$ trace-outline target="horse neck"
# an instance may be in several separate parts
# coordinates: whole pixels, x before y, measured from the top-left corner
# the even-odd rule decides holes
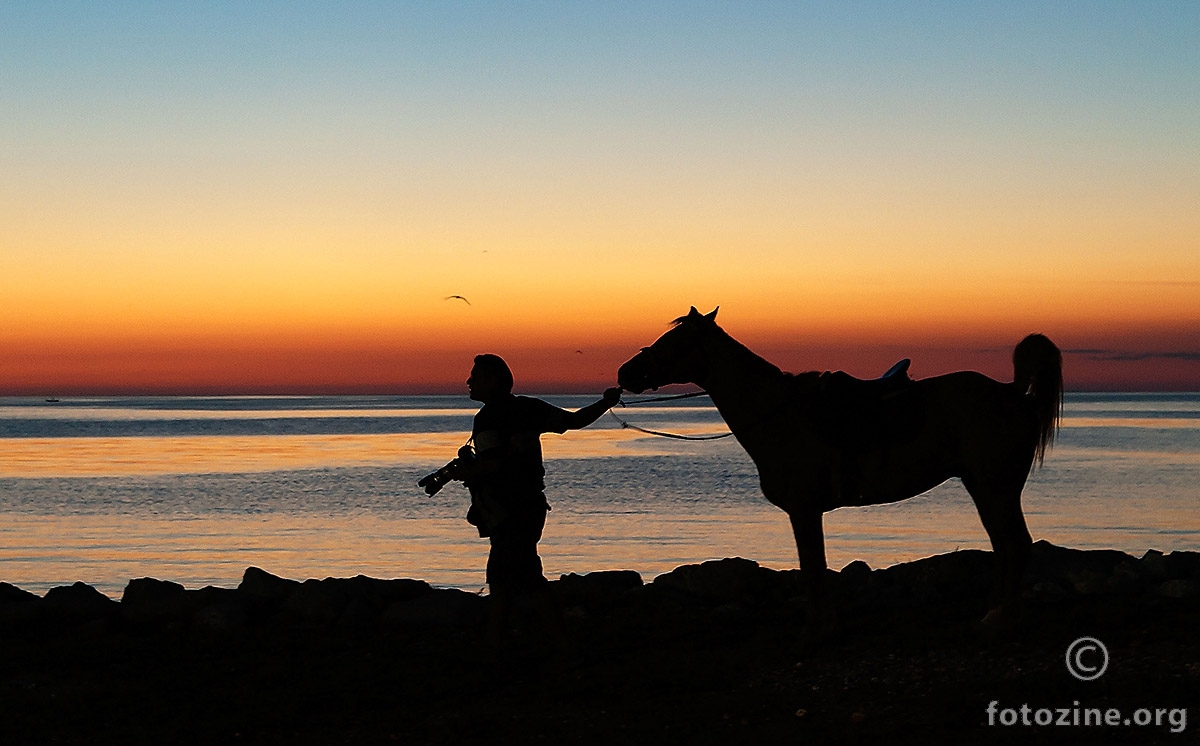
[[[777,367],[747,348],[720,329],[717,333],[706,336],[704,347],[708,363],[708,373],[704,382],[697,382],[706,390],[722,417],[740,440],[748,428],[770,416],[783,405],[788,395],[784,373]]]

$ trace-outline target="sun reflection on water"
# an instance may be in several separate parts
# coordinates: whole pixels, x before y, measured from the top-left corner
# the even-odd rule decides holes
[[[149,575],[191,586],[236,586],[248,565],[294,579],[335,576],[411,577],[475,591],[482,585],[488,544],[463,520],[468,496],[456,485],[429,499],[414,484],[419,475],[446,462],[469,436],[471,410],[432,406],[403,410],[399,418],[419,424],[414,432],[246,434],[235,424],[290,413],[319,420],[363,415],[364,410],[313,400],[307,410],[286,402],[273,409],[231,414],[220,401],[200,403],[220,410],[220,417],[158,406],[118,417],[181,417],[182,421],[235,422],[221,434],[204,433],[209,424],[189,424],[189,434],[95,437],[15,437],[5,424],[29,419],[32,405],[1,421],[0,460],[0,579],[34,591],[82,580],[117,598],[128,580]],[[541,547],[547,576],[604,569],[637,569],[647,580],[678,565],[731,556],[746,557],[778,570],[797,567],[796,552],[786,515],[761,498],[753,465],[733,440],[693,443],[660,439],[625,430],[605,419],[587,430],[543,438],[552,511]],[[1026,486],[1023,503],[1033,538],[1081,548],[1115,548],[1141,555],[1147,548],[1200,550],[1200,397],[1163,400],[1069,399],[1060,441]],[[860,558],[875,568],[958,549],[990,548],[969,497],[956,480],[896,505],[836,510],[825,516],[827,556],[834,569]],[[710,407],[638,409],[637,424],[668,431],[708,434],[725,429]],[[420,431],[421,418],[440,418],[434,431]],[[388,406],[366,414],[398,415]]]

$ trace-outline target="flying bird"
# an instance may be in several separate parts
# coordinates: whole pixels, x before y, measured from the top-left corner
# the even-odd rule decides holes
[[[444,300],[455,300],[453,299],[461,300],[469,306],[471,305],[470,301],[464,297],[460,295],[451,295],[444,298]]]

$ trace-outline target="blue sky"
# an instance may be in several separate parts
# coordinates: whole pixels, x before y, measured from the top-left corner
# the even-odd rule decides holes
[[[691,305],[724,307],[731,322],[783,349],[785,338],[864,344],[914,329],[911,338],[963,343],[968,333],[1004,339],[1031,326],[1055,330],[1077,349],[1116,349],[1156,334],[1152,347],[1127,353],[1195,352],[1200,284],[1200,6],[1195,3],[266,3],[0,2],[0,288],[10,301],[0,313],[0,338],[11,345],[61,327],[114,344],[182,328],[204,345],[254,323],[258,334],[309,336],[389,334],[413,344],[422,335],[558,337],[532,327],[548,316],[566,327],[604,316],[612,324],[588,331],[615,345],[642,323],[672,318]],[[456,292],[475,298],[477,315],[465,329],[435,301]]]

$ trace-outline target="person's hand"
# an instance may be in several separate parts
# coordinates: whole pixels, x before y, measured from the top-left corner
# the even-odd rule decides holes
[[[603,400],[608,407],[610,408],[619,403],[623,389],[619,386],[606,389],[603,395]]]

